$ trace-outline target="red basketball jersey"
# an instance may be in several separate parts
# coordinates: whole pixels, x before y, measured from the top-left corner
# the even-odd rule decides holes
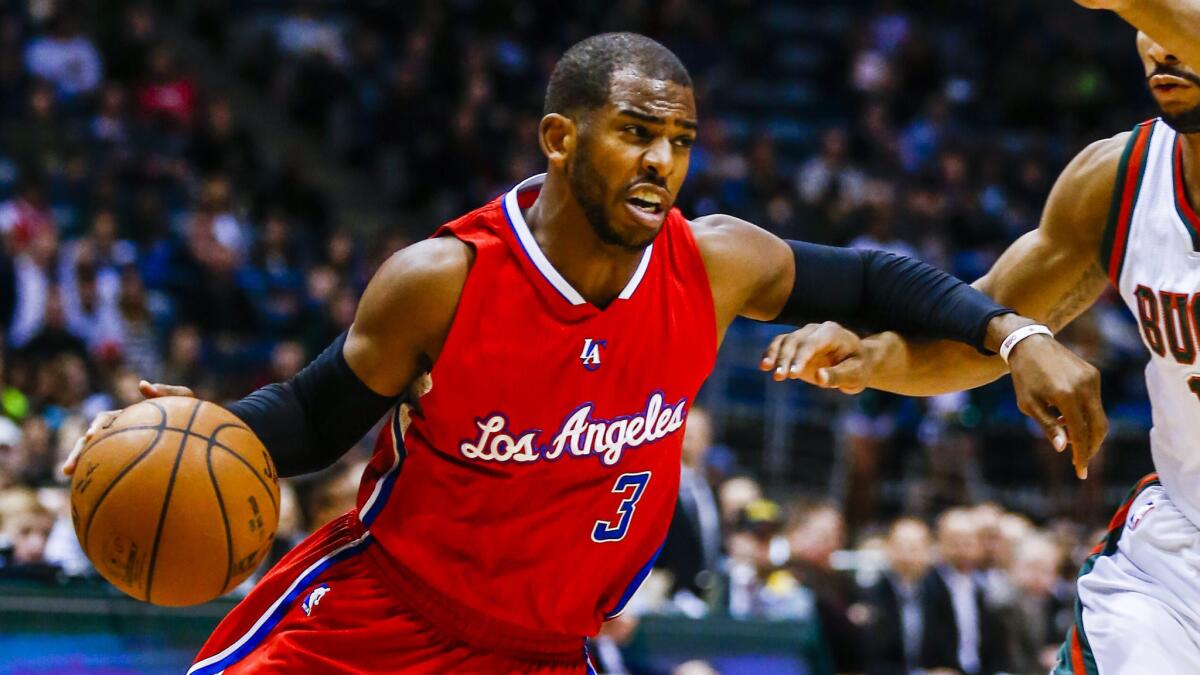
[[[381,439],[360,487],[358,503],[362,521],[400,569],[431,619],[464,635],[539,635],[580,637],[598,632],[601,622],[618,614],[650,569],[664,540],[677,498],[681,443],[688,410],[716,358],[716,326],[710,283],[687,221],[674,209],[619,298],[602,311],[584,300],[546,260],[520,212],[534,202],[544,177],[537,175],[485,206],[440,228],[435,236],[454,236],[472,246],[476,254],[446,343],[432,371],[433,389],[423,397],[402,440],[397,415]]]

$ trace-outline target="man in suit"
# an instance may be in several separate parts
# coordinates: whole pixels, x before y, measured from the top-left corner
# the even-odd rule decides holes
[[[707,476],[706,461],[712,442],[711,420],[707,412],[695,405],[690,412],[682,445],[679,496],[670,528],[657,564],[658,568],[669,570],[673,576],[672,595],[683,591],[697,598],[705,598],[711,588],[721,549],[721,516],[714,493]]]
[[[933,560],[933,542],[929,527],[923,522],[914,518],[901,518],[892,525],[888,534],[885,551],[889,567],[875,584],[865,589],[863,599],[870,611],[868,623],[863,633],[868,639],[868,651],[865,668],[867,675],[906,675],[915,669],[919,661],[924,631],[923,582],[930,570]]]
[[[970,675],[984,675],[1008,670],[1003,626],[995,612],[987,606],[978,573],[983,554],[978,521],[969,509],[956,508],[946,511],[938,521],[937,538],[942,560],[925,578],[922,591],[924,629],[919,664],[924,669],[944,668]]]

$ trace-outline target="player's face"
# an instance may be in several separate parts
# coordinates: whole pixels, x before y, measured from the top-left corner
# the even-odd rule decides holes
[[[1163,119],[1169,126],[1182,133],[1200,133],[1200,74],[1186,65],[1144,33],[1138,32],[1137,43],[1151,93],[1160,107]]]
[[[631,70],[619,70],[612,75],[609,101],[601,108],[590,113],[581,127],[578,146],[568,165],[568,176],[573,193],[600,239],[606,243],[634,250],[644,249],[657,236],[685,178],[696,133],[696,110],[692,89],[669,81],[651,79]]]

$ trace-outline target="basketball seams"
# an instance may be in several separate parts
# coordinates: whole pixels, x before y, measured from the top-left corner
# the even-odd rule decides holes
[[[225,579],[222,584],[220,593],[223,594],[228,591],[228,587],[232,573],[233,555],[233,545],[230,525],[222,494],[212,464],[212,452],[214,441],[211,435],[206,450],[206,464],[212,486],[218,502],[219,510],[224,528],[227,547],[227,563]]]
[[[198,401],[192,411],[185,431],[182,435],[180,444],[168,482],[161,512],[156,528],[146,579],[145,601],[150,602],[152,586],[162,532],[179,466],[190,435],[190,430],[200,409],[204,405],[204,401]]]
[[[160,423],[156,426],[120,429],[94,441],[87,448],[95,447],[100,441],[124,432],[134,430],[145,430],[154,429],[156,433],[143,450],[111,480],[93,504],[86,523],[81,540],[84,549],[87,550],[90,533],[90,529],[101,506],[114,487],[137,465],[151,453],[163,435],[168,417],[166,410],[160,405],[151,403],[163,415]]]
[[[280,516],[276,493],[253,466],[239,453],[230,447],[215,440],[219,432],[227,428],[238,428],[249,432],[253,435],[252,431],[240,424],[230,423],[225,423],[214,428],[208,438],[210,451],[212,447],[220,448],[244,465],[259,482],[267,493],[277,518]]]

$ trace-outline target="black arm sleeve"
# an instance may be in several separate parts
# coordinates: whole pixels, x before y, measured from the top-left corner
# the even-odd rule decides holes
[[[316,359],[286,382],[271,384],[226,407],[256,434],[270,453],[280,476],[287,477],[320,470],[334,463],[356,443],[399,401],[399,397],[387,397],[376,393],[360,380],[345,360],[343,348],[347,335],[343,333]]]
[[[882,251],[830,247],[788,240],[795,258],[795,280],[789,299],[775,322],[796,325],[832,320],[858,331],[896,330],[911,336],[953,340],[969,344],[987,354],[983,344],[988,323],[996,316],[1012,312],[957,278],[919,261]]]

